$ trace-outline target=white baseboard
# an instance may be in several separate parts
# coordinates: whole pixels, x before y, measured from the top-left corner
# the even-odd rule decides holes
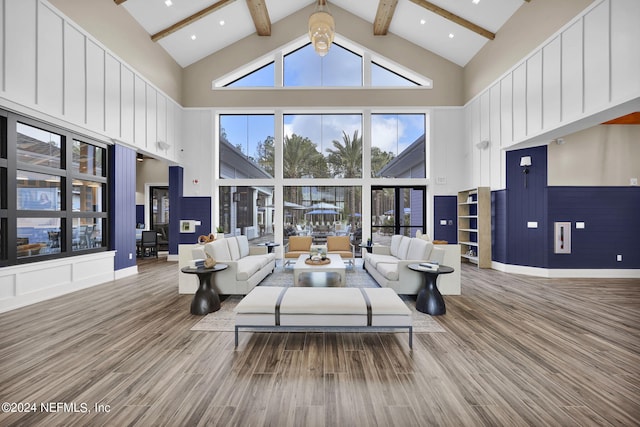
[[[513,274],[519,274],[539,277],[552,278],[640,278],[640,269],[550,269],[537,267],[523,266],[500,263],[494,261],[492,264],[492,269]]]
[[[134,266],[114,271],[114,278],[115,280],[139,274],[138,273],[138,269],[137,265],[135,266]]]

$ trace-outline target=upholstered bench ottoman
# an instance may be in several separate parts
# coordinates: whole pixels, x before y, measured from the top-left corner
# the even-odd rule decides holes
[[[300,331],[319,330],[346,330],[409,329],[409,347],[412,348],[412,312],[391,288],[323,288],[277,287],[258,286],[246,295],[235,308],[236,315],[235,326],[235,345],[238,346],[238,329],[296,330]]]

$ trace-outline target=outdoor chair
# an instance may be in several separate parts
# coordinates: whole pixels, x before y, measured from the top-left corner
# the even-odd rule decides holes
[[[355,247],[352,243],[351,245],[349,236],[327,236],[327,254],[336,254],[340,255],[342,259],[347,261],[349,265],[353,267],[355,259]]]
[[[312,241],[312,236],[290,236],[288,242],[285,244],[284,249],[285,266],[289,264],[293,260],[297,260],[300,255],[309,254],[310,252]]]

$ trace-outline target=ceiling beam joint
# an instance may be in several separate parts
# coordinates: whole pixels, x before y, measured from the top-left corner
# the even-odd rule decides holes
[[[260,36],[271,36],[271,23],[266,4],[264,0],[246,0],[247,6],[248,7],[256,29],[257,34]]]
[[[374,27],[373,29],[374,35],[387,35],[397,4],[398,4],[398,0],[379,0],[378,7],[374,22]]]

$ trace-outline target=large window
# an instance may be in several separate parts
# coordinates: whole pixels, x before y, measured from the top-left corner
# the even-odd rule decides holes
[[[230,115],[220,115],[219,119],[220,169],[220,178],[272,178],[274,173],[274,116],[257,114],[247,115]]]
[[[326,56],[320,57],[315,51],[310,43],[284,56],[284,76],[283,83],[284,87],[295,86],[304,86],[308,87],[319,86],[329,87],[362,86],[362,57],[334,43]]]
[[[283,167],[284,178],[362,178],[362,116],[358,114],[321,115],[307,114],[289,114],[284,116]]]
[[[425,114],[372,114],[371,119],[371,176],[383,178],[426,178],[425,158],[426,142]]]
[[[374,87],[387,88],[408,87],[417,88],[421,87],[430,89],[433,82],[428,78],[418,74],[372,52],[367,53],[366,49],[341,37],[337,37],[326,57],[319,57],[309,42],[297,41],[283,47],[269,58],[262,58],[235,71],[213,82],[214,88],[251,88],[302,87],[306,88],[321,87]],[[371,79],[365,79],[369,74]]]
[[[2,240],[0,258],[0,264],[5,265],[42,260],[89,251],[104,250],[107,245],[105,235],[107,220],[107,204],[106,147],[99,143],[73,134],[68,131],[12,114],[0,112],[0,139],[2,146],[0,164],[0,186],[2,206],[0,210],[0,236]],[[16,182],[14,187],[8,182]]]

